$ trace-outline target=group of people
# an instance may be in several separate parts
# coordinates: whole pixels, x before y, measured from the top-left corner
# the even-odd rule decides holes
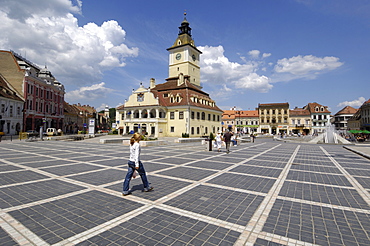
[[[215,148],[217,148],[219,153],[220,152],[221,152],[222,143],[225,142],[226,150],[227,155],[230,151],[230,144],[233,143],[233,146],[237,146],[238,141],[237,140],[237,136],[232,132],[228,129],[226,129],[224,134],[222,136],[222,132],[221,130],[219,131],[218,132],[215,138]],[[250,135],[250,139],[251,143],[254,143],[255,139],[256,136],[252,133]]]
[[[222,135],[222,130],[218,131],[218,132],[215,139],[215,147],[216,147],[218,152],[221,152],[222,142],[225,142],[226,148],[226,153],[229,153],[230,151],[230,144],[232,141],[233,139],[233,142],[237,143],[234,134],[228,129],[227,128],[224,135]]]
[[[136,173],[140,175],[143,185],[143,192],[148,192],[153,190],[153,188],[148,181],[144,167],[140,159],[140,151],[141,153],[140,143],[142,136],[138,133],[134,133],[130,140],[130,155],[128,163],[128,171],[125,178],[123,185],[123,196],[126,196],[132,194],[129,188],[131,179],[136,177]],[[230,151],[230,145],[232,141],[235,146],[237,145],[237,141],[236,136],[229,130],[227,128],[225,132],[222,136],[222,131],[218,132],[215,139],[215,144],[219,153],[221,150],[222,142],[225,142],[227,155]],[[254,136],[255,135],[251,134],[251,142],[253,137],[253,143],[254,141]]]

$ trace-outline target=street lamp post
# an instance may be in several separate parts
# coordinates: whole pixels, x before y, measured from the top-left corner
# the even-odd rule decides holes
[[[241,111],[237,111],[238,119],[237,129],[236,129],[238,134],[240,127],[239,126],[241,125],[240,121],[240,117]]]

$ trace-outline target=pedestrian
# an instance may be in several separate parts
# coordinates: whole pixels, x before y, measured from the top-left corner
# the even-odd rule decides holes
[[[233,143],[233,146],[237,146],[237,140],[236,136],[233,135],[231,138],[231,142]]]
[[[138,133],[134,133],[130,140],[130,157],[128,163],[128,171],[125,178],[123,185],[123,196],[129,195],[132,193],[129,189],[130,181],[133,175],[135,170],[137,171],[141,178],[144,187],[143,192],[148,192],[154,189],[151,187],[148,181],[144,167],[141,161],[140,160],[140,152],[141,150],[140,145],[141,135]]]
[[[224,138],[225,146],[226,144],[226,149],[227,155],[230,151],[230,146],[231,138],[233,135],[232,131],[231,133],[227,128],[226,131],[226,132],[223,137]]]
[[[250,135],[250,140],[253,144],[254,143],[255,137],[255,136],[252,132]]]
[[[222,140],[222,132],[223,131],[219,130],[215,138],[215,146],[218,150],[218,152],[221,152]]]

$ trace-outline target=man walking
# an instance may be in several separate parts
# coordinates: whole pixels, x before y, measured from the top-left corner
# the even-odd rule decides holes
[[[223,137],[224,137],[224,141],[226,146],[226,150],[227,154],[229,153],[231,138],[233,136],[233,132],[232,134],[227,128],[226,131],[226,132]]]

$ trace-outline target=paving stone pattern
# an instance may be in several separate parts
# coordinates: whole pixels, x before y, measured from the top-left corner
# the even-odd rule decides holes
[[[300,144],[278,142],[267,139],[257,139],[256,143],[246,143],[232,148],[230,153],[210,151],[197,143],[181,144],[142,148],[142,158],[150,183],[155,189],[151,192],[141,192],[143,188],[140,177],[133,179],[130,184],[132,195],[122,197],[122,183],[127,171],[128,147],[117,144],[103,145],[89,141],[71,142],[44,141],[40,142],[9,141],[0,144],[0,245],[170,245],[253,245],[258,246],[277,245],[370,245],[370,160],[339,146]]]

